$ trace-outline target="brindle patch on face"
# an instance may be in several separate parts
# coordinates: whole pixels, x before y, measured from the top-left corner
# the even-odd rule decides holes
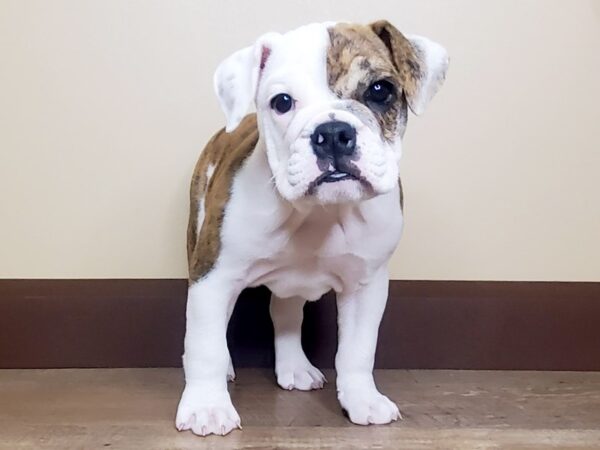
[[[392,61],[397,70],[402,81],[402,87],[406,97],[409,99],[416,96],[419,88],[419,84],[423,77],[423,71],[421,67],[423,58],[418,48],[412,45],[406,37],[390,23],[384,20],[380,20],[371,24],[370,27],[373,31],[385,45],[389,52]]]
[[[328,83],[333,92],[342,99],[351,99],[364,103],[364,93],[373,82],[383,79],[390,81],[395,85],[397,92],[396,98],[390,106],[383,111],[372,110],[378,121],[382,135],[386,140],[391,141],[404,133],[407,117],[407,104],[405,93],[414,92],[417,81],[414,77],[420,77],[418,57],[409,41],[396,30],[393,33],[389,31],[387,22],[377,22],[369,26],[350,24],[337,24],[329,29],[331,43],[327,55],[327,65]]]
[[[194,282],[206,275],[213,267],[219,255],[221,246],[221,230],[225,209],[230,197],[230,190],[236,173],[254,149],[258,140],[258,133],[256,115],[252,114],[245,117],[237,128],[231,133],[226,133],[223,129],[213,136],[204,149],[196,165],[192,179],[190,193],[190,212],[187,237],[187,247],[189,271],[189,283]],[[197,223],[201,200],[204,200],[204,219],[202,224]],[[209,167],[215,168],[210,178],[208,174]]]

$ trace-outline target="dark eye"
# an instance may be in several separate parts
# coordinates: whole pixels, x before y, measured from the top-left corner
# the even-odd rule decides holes
[[[368,103],[377,104],[375,105],[384,106],[390,103],[394,99],[395,95],[395,90],[394,86],[391,82],[384,80],[380,80],[371,84],[367,90],[364,95],[364,100]]]
[[[285,93],[280,93],[282,94],[278,94],[272,98],[270,104],[272,109],[273,109],[280,114],[284,114],[292,109],[294,105],[294,101],[291,96]]]

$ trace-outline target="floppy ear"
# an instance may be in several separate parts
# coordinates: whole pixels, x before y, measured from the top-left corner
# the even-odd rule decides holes
[[[235,52],[221,63],[217,68],[213,79],[214,87],[221,107],[226,117],[226,131],[231,132],[237,127],[250,108],[255,99],[261,72],[264,68],[271,51],[271,42],[277,33],[270,33],[260,37],[254,45]]]
[[[391,24],[384,20],[370,24],[371,28],[383,42],[389,50],[393,62],[403,81],[403,88],[410,109],[417,115],[421,114],[428,103],[433,97],[444,82],[449,61],[447,52],[442,46],[426,38],[418,36],[410,36],[406,37]]]

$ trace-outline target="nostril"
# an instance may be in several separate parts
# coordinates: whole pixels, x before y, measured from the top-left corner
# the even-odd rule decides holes
[[[329,140],[328,134],[317,129],[310,137],[311,143],[314,147],[325,147],[330,139]]]
[[[340,134],[339,138],[339,142],[346,147],[349,147],[353,145],[354,141],[354,136],[350,133],[346,131],[342,131]]]
[[[338,121],[332,121],[318,125],[311,137],[311,143],[318,157],[331,157],[337,154],[350,154],[355,150],[356,144],[356,131],[349,123]]]
[[[338,143],[338,151],[343,154],[350,154],[354,152],[356,145],[356,132],[354,128],[347,124],[343,124],[345,125],[338,133],[337,139]]]

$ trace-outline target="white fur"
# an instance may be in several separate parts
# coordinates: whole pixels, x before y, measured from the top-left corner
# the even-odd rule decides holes
[[[295,389],[302,390],[321,389],[326,381],[324,375],[310,363],[302,348],[301,341],[301,328],[303,316],[303,307],[307,300],[301,297],[295,297],[287,299],[280,299],[274,295],[271,297],[270,312],[274,327],[276,364],[275,369],[278,384],[284,389],[290,390]]]
[[[190,429],[197,434],[225,434],[240,426],[240,419],[230,401],[226,379],[234,377],[226,341],[227,323],[237,297],[244,287],[266,285],[272,292],[271,315],[274,322],[277,381],[282,388],[306,390],[320,388],[325,381],[323,374],[309,362],[301,346],[302,309],[306,300],[314,301],[332,289],[337,293],[339,344],[336,360],[338,399],[352,421],[359,424],[388,423],[401,417],[396,405],[376,389],[372,373],[378,329],[387,298],[388,280],[386,265],[400,237],[403,223],[398,184],[398,163],[401,148],[399,136],[393,144],[384,143],[369,111],[352,112],[327,87],[324,56],[329,43],[327,24],[313,24],[283,35],[266,34],[253,46],[236,53],[220,66],[215,76],[215,86],[227,118],[227,130],[235,128],[255,98],[260,134],[256,148],[235,175],[222,225],[220,253],[211,272],[189,287],[184,362],[186,385],[178,409],[176,423],[178,430]],[[369,193],[356,180],[322,184],[312,196],[306,196],[307,186],[320,173],[308,138],[317,125],[332,117],[355,126],[360,156],[355,162],[373,189]],[[270,108],[270,98],[280,92],[290,93],[298,102],[293,113],[278,116]],[[271,54],[263,71],[257,69],[265,47]],[[198,218],[203,219],[202,207]]]
[[[201,282],[189,287],[186,316],[187,322],[183,360],[186,384],[177,412],[176,425],[179,430],[191,430],[197,435],[218,434],[224,435],[240,425],[240,418],[233,406],[226,386],[229,362],[230,362],[225,333],[230,311],[240,291],[235,284],[224,284],[223,279],[213,272]]]
[[[206,182],[207,186],[209,184],[213,174],[214,174],[215,166],[214,164],[209,164],[207,168],[206,177]]]
[[[445,78],[449,62],[448,54],[444,47],[437,43],[425,37],[413,35],[407,37],[423,58],[425,73],[425,78],[420,82],[418,91],[416,97],[409,100],[409,105],[414,114],[419,115],[423,113],[425,108],[440,88]]]
[[[220,64],[214,75],[213,82],[220,104],[226,116],[226,131],[231,131],[237,127],[248,111],[255,97],[260,73],[260,65],[263,49],[270,47],[270,42],[278,37],[278,33],[267,33],[259,38],[254,45],[243,49],[236,52]]]
[[[202,197],[198,199],[198,209],[197,224],[201,227],[205,217],[205,199],[203,195]],[[206,186],[209,184],[215,169],[215,164],[209,164],[207,168],[206,177]]]
[[[205,216],[205,199],[206,198],[202,197],[198,200],[198,213],[197,222],[198,226],[201,226],[204,220]]]
[[[386,424],[401,417],[397,406],[377,390],[372,375],[378,330],[388,295],[388,273],[386,267],[380,267],[368,283],[354,291],[338,295],[337,301],[339,332],[339,340],[335,363],[338,375],[337,382],[338,401],[347,412],[351,421],[360,425],[377,424]]]

